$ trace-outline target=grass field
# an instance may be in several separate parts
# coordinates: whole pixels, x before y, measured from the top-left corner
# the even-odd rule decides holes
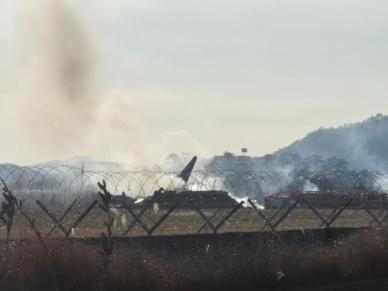
[[[154,235],[164,235],[197,234],[205,222],[203,218],[194,210],[182,209],[175,209],[152,234]],[[259,231],[270,230],[265,224],[264,220],[251,208],[239,208],[218,230],[219,233],[228,232],[255,232]],[[313,229],[321,227],[322,222],[312,210],[305,208],[295,208],[276,228],[277,231],[296,229]],[[74,230],[72,235],[76,237],[99,237],[104,228],[104,212],[96,206]],[[346,209],[330,227],[362,228],[370,226],[373,219],[365,210],[359,209]],[[147,235],[147,232],[137,223],[128,234],[124,234],[128,227],[132,223],[133,219],[130,213],[125,210],[118,210],[116,216],[116,226],[114,229],[114,236],[138,236]],[[46,236],[54,224],[44,211],[36,208],[37,209],[27,209],[26,213],[35,220],[35,224],[44,237]],[[26,220],[19,214],[16,214],[14,222],[11,237],[15,239],[29,238],[33,233]],[[232,209],[207,209],[202,211],[208,218],[212,217],[211,221],[213,225],[217,225]],[[156,214],[154,210],[150,209],[144,213],[141,219],[149,229],[163,216],[166,211],[162,209]],[[84,209],[74,209],[64,220],[63,226],[68,230],[81,214]],[[275,208],[268,210],[263,210],[262,212],[269,220],[277,211]],[[327,217],[332,213],[333,209],[317,209],[321,216]],[[57,227],[50,237],[64,237],[63,232]],[[286,210],[282,210],[270,223],[274,224],[285,214]],[[50,212],[59,218],[64,210],[50,209]],[[0,227],[0,238],[5,238],[6,234],[5,224]],[[373,214],[381,218],[387,213],[381,213],[381,210],[372,210]],[[201,233],[210,233],[213,231],[208,225],[202,229]],[[134,211],[138,213],[139,209]]]

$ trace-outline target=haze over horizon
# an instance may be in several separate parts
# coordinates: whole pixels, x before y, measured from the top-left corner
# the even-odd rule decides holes
[[[0,4],[0,44],[0,101],[0,128],[2,135],[0,161],[25,164],[80,155],[106,160],[118,160],[137,165],[157,162],[171,152],[193,152],[205,155],[219,154],[225,151],[239,152],[241,147],[248,147],[250,155],[262,155],[276,151],[320,127],[331,127],[363,120],[388,108],[387,76],[388,20],[388,2],[376,0],[258,1],[167,1],[155,0],[133,1],[85,1],[38,0],[35,5],[26,0],[2,0]],[[71,75],[63,74],[63,64],[71,62]],[[57,30],[46,31],[53,22]],[[64,51],[60,45],[71,43]],[[53,8],[47,3],[61,3]]]

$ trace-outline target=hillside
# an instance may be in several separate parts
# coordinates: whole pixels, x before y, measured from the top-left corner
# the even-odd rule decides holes
[[[276,155],[287,153],[297,154],[303,157],[318,155],[324,158],[328,158],[334,156],[344,159],[349,162],[352,167],[370,169],[382,171],[388,171],[388,117],[378,114],[362,122],[351,124],[347,124],[337,128],[321,128],[309,134],[302,139],[296,141],[290,145],[274,153]]]
[[[254,174],[263,192],[267,193],[281,191],[309,191],[318,189],[323,191],[338,190],[379,191],[387,191],[387,179],[385,175],[388,171],[388,117],[379,114],[362,122],[346,125],[336,128],[322,128],[309,134],[305,138],[296,141],[290,145],[274,153],[261,157],[239,156],[227,152],[222,155],[213,157],[207,164],[205,169],[211,172],[229,172],[244,173],[249,172]]]

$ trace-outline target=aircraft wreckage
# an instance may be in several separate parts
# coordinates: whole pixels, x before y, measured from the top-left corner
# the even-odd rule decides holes
[[[176,190],[172,190],[161,188],[159,190],[155,191],[153,195],[146,198],[139,202],[138,200],[129,197],[124,194],[113,197],[113,203],[120,207],[120,205],[124,205],[131,206],[132,208],[157,205],[161,208],[169,208],[174,205],[178,205],[177,208],[192,208],[194,204],[198,208],[233,208],[239,203],[234,199],[225,191],[218,191],[214,190],[206,191],[195,191],[187,189],[187,184],[190,178],[196,163],[198,157],[194,156],[188,164],[184,168],[177,177],[181,179],[183,185]]]

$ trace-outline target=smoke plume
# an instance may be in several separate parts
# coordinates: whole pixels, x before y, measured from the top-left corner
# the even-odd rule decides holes
[[[95,57],[92,45],[81,25],[63,1],[37,0],[33,4],[23,0],[16,35],[16,72],[15,76],[18,82],[13,105],[13,110],[19,112],[18,128],[23,142],[30,146],[30,150],[22,152],[22,159],[30,160],[32,156],[42,158],[52,158],[60,154],[66,153],[85,142],[84,138],[93,120],[93,114],[96,101],[92,97],[92,76],[95,63]]]
[[[38,0],[30,1],[22,0],[20,4],[16,33],[15,50],[13,54],[13,65],[15,69],[15,84],[12,84],[12,103],[9,110],[17,113],[17,118],[12,119],[17,132],[18,156],[19,161],[32,162],[62,158],[74,155],[85,155],[103,159],[123,159],[127,163],[138,163],[142,158],[139,152],[142,141],[140,125],[130,108],[129,97],[119,92],[107,92],[97,86],[96,71],[98,64],[98,55],[91,37],[73,10],[63,0]]]
[[[0,111],[0,129],[7,133],[7,143],[2,147],[10,156],[8,161],[25,164],[67,158],[77,155],[86,156],[102,160],[117,160],[131,167],[142,167],[153,164],[172,151],[192,152],[198,149],[197,142],[183,131],[171,131],[161,132],[159,137],[153,138],[146,136],[146,131],[133,106],[133,100],[127,89],[104,88],[104,83],[98,71],[101,61],[92,35],[84,25],[82,20],[70,4],[64,0],[17,0],[18,5],[14,37],[10,57],[12,65],[12,81],[6,96],[1,96],[3,103],[7,105],[7,110]]]

